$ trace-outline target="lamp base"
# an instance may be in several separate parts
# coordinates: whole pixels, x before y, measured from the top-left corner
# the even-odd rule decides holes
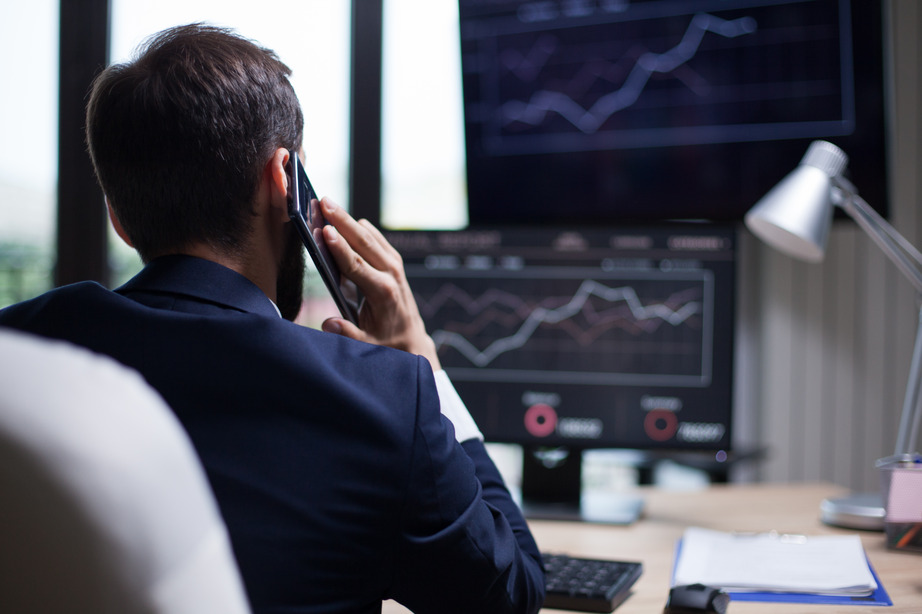
[[[839,527],[875,531],[883,531],[885,511],[883,504],[882,496],[878,493],[854,493],[845,497],[823,500],[820,507],[821,511],[821,520],[826,524]]]

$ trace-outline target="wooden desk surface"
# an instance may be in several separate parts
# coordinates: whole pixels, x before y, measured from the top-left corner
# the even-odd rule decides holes
[[[667,598],[676,542],[688,526],[696,526],[725,531],[770,531],[811,535],[859,533],[870,560],[893,602],[893,607],[865,606],[841,606],[744,602],[732,602],[727,614],[761,614],[776,613],[917,614],[922,613],[922,555],[887,550],[882,533],[854,531],[829,527],[819,521],[819,505],[824,498],[848,494],[839,487],[823,484],[764,485],[718,485],[704,490],[685,492],[640,489],[645,501],[645,515],[639,522],[629,526],[612,526],[550,521],[531,521],[530,525],[541,550],[547,552],[562,552],[578,556],[642,561],[645,571],[635,585],[632,595],[616,610],[616,614],[661,614]],[[396,614],[407,610],[389,601],[383,611],[388,614]],[[547,614],[560,611],[546,609]]]

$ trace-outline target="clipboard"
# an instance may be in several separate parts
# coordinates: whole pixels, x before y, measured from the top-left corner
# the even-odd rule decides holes
[[[869,595],[860,596],[848,595],[836,595],[793,592],[740,592],[728,591],[732,601],[798,603],[829,605],[890,606],[894,605],[871,563],[866,559],[869,571],[873,576],[877,584],[877,589]],[[675,584],[675,573],[681,552],[682,544],[682,539],[678,539],[677,543],[672,575],[673,585]]]

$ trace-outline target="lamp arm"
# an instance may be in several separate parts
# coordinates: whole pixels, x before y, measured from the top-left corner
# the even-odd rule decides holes
[[[881,249],[909,280],[918,292],[922,295],[922,254],[861,198],[857,194],[852,186],[843,178],[834,178],[833,183],[841,192],[841,199],[836,204],[845,210]],[[895,450],[895,457],[916,452],[917,437],[922,416],[922,307],[920,307],[916,335]]]
[[[909,374],[895,449],[894,453],[896,457],[916,452],[917,437],[922,416],[922,398],[920,398],[920,384],[922,384],[922,308],[920,308],[916,336]]]
[[[869,218],[884,231],[886,232],[891,239],[897,243],[900,248],[918,264],[922,267],[922,254],[902,235],[894,228],[859,196],[855,194],[852,196],[858,201],[854,204],[861,209],[862,213]]]
[[[837,203],[869,236],[906,277],[918,292],[922,294],[922,254],[913,246],[882,217],[851,189],[836,177],[832,183],[842,191],[842,199]]]

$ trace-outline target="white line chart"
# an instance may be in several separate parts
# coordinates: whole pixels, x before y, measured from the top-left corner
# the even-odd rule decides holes
[[[854,125],[854,63],[850,39],[843,37],[843,5],[835,0],[686,0],[682,2],[627,3],[622,12],[575,20],[559,16],[536,23],[519,23],[486,10],[470,17],[462,33],[462,61],[466,84],[465,115],[472,139],[489,156],[654,148],[849,134]]]
[[[461,280],[439,280],[430,285],[428,294],[419,292],[417,279],[417,302],[446,367],[470,367],[478,369],[517,369],[537,373],[545,369],[569,369],[613,373],[652,373],[664,376],[700,377],[708,362],[703,345],[711,309],[706,280],[634,280],[629,283],[606,283],[593,279],[581,280],[576,291],[563,295],[565,288],[558,279],[545,296],[538,297],[539,287],[510,286],[509,282],[476,285],[476,289],[464,289]],[[637,287],[642,287],[647,298],[642,299]]]
[[[636,103],[652,76],[657,73],[672,73],[694,58],[706,34],[711,33],[727,38],[734,38],[755,32],[758,24],[751,16],[728,20],[705,13],[699,13],[693,17],[680,43],[663,53],[645,52],[637,59],[624,82],[620,87],[601,97],[587,109],[564,92],[541,89],[535,91],[528,101],[510,100],[502,105],[503,120],[506,124],[518,122],[534,125],[542,124],[550,113],[561,116],[582,132],[589,134],[596,132],[612,115]],[[544,61],[551,56],[554,50],[554,40],[549,37],[542,37],[530,52],[514,64],[515,58],[506,52],[506,65],[523,79],[535,79]]]

